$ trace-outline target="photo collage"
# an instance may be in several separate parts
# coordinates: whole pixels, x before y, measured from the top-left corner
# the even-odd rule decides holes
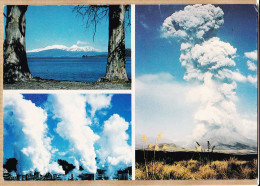
[[[116,5],[112,4],[96,5],[32,5],[6,5],[2,7],[3,15],[2,25],[3,33],[3,69],[2,116],[3,140],[2,165],[3,175],[1,179],[5,182],[13,181],[112,180],[258,180],[258,174],[258,26],[258,6],[253,4],[190,4]]]

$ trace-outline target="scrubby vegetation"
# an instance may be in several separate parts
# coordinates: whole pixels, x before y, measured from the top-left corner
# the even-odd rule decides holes
[[[187,152],[168,152],[166,151],[168,147],[164,145],[159,145],[158,142],[162,137],[162,133],[160,132],[155,140],[155,145],[149,144],[148,146],[146,143],[146,135],[143,135],[143,149],[136,152],[136,161],[135,178],[138,180],[167,180],[171,179],[176,180],[195,180],[218,179],[257,179],[257,157],[250,155],[237,155],[218,153],[214,153],[215,146],[212,147],[209,141],[208,141],[205,149],[196,141],[195,151]]]
[[[186,161],[179,161],[172,164],[167,164],[161,161],[155,162],[150,162],[146,163],[146,168],[144,164],[136,163],[135,178],[138,180],[158,180],[167,179],[186,180],[190,180],[213,179],[253,179],[257,178],[257,159],[249,161],[244,161],[238,160],[234,158],[230,158],[229,160],[217,161],[208,162],[205,164],[201,161],[190,159],[192,160]]]

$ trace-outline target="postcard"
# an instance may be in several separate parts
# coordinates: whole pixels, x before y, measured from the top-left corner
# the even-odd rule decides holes
[[[231,2],[186,1],[182,0],[170,1],[105,1],[99,2],[89,1],[37,2],[11,2],[7,0],[2,5],[2,76],[2,126],[0,132],[3,136],[2,151],[0,155],[0,169],[3,173],[0,179],[0,184],[61,184],[72,185],[76,184],[157,185],[191,184],[202,185],[256,184],[259,180],[258,137],[259,115],[258,106],[259,68],[258,17],[259,5],[252,0]]]

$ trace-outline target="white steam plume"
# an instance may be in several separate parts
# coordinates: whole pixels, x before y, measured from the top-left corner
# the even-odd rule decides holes
[[[82,95],[76,94],[53,94],[48,97],[49,102],[53,105],[53,112],[56,118],[60,118],[61,120],[57,125],[56,132],[62,137],[68,140],[74,152],[75,159],[82,163],[84,169],[91,173],[96,173],[97,168],[96,163],[96,154],[94,149],[94,145],[95,141],[99,139],[99,136],[95,134],[89,125],[91,125],[91,120],[87,116],[85,106],[86,108],[86,97]]]
[[[99,143],[101,147],[97,152],[99,156],[100,160],[99,165],[100,163],[101,168],[104,167],[106,168],[106,175],[111,179],[112,179],[117,170],[124,169],[131,165],[131,148],[128,144],[127,141],[129,137],[126,132],[129,126],[129,123],[124,120],[126,119],[124,119],[117,114],[113,114],[108,120],[104,122],[104,128],[101,139],[100,139]]]
[[[241,137],[242,141],[238,139],[242,132],[240,130],[244,123],[253,123],[240,117],[236,110],[236,106],[234,102],[237,99],[235,90],[237,86],[235,81],[246,82],[254,82],[254,78],[249,79],[241,74],[237,71],[233,72],[233,68],[236,64],[234,60],[236,56],[236,49],[228,43],[221,41],[218,37],[214,37],[217,31],[224,22],[223,17],[224,13],[221,8],[210,5],[195,5],[191,6],[186,6],[184,10],[173,13],[170,17],[166,18],[161,28],[163,37],[177,38],[181,42],[181,54],[180,59],[181,65],[186,69],[184,79],[188,81],[195,81],[200,82],[200,86],[191,89],[189,99],[201,103],[194,116],[195,130],[193,131],[192,140],[204,139],[208,140],[217,134],[221,134],[218,138],[218,143],[223,143],[232,145],[238,142],[249,145],[249,141]],[[230,140],[221,137],[226,134]],[[230,139],[235,136],[237,139]],[[254,130],[256,131],[256,121]],[[252,57],[251,53],[249,56]]]
[[[64,173],[63,169],[55,162],[51,162],[51,151],[53,150],[51,146],[51,138],[47,136],[48,127],[46,126],[47,114],[42,108],[38,107],[33,103],[31,101],[25,100],[21,94],[13,94],[4,93],[4,125],[9,125],[12,131],[15,142],[14,144],[4,144],[7,145],[13,145],[14,151],[14,157],[18,160],[17,171],[18,174],[25,174],[31,171],[39,171],[42,175],[48,172],[57,173]]]

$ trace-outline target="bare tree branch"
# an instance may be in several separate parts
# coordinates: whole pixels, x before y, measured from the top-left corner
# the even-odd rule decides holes
[[[77,15],[81,16],[83,20],[86,19],[86,28],[94,27],[93,28],[93,42],[94,40],[97,29],[97,24],[98,26],[99,22],[108,17],[109,9],[109,5],[78,5],[74,7],[72,11],[76,13]],[[131,24],[130,9],[130,5],[126,5],[126,9],[127,13],[126,15],[128,20],[126,24],[128,26],[132,25]]]

